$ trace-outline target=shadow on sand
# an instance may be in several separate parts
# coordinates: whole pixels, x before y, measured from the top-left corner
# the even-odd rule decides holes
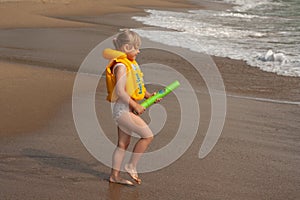
[[[41,150],[29,148],[27,148],[22,150],[22,154],[25,156],[35,160],[42,164],[54,167],[56,168],[65,169],[77,172],[89,174],[99,178],[103,180],[108,180],[109,175],[107,174],[93,169],[93,164],[89,164],[85,162],[75,158],[65,156],[65,155],[56,154]]]

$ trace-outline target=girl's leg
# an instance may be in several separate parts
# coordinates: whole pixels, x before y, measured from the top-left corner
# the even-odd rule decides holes
[[[138,181],[138,176],[136,170],[137,164],[142,155],[146,150],[153,139],[153,134],[152,132],[146,123],[138,116],[130,112],[131,113],[125,113],[127,114],[119,118],[118,122],[120,126],[137,134],[141,137],[136,144],[133,150],[133,153],[129,162],[125,167],[125,168],[136,181]]]
[[[113,154],[112,165],[113,165],[112,168],[110,178],[110,182],[114,182],[124,184],[132,185],[133,183],[120,177],[120,169],[122,164],[126,149],[128,148],[130,141],[131,136],[126,133],[121,129],[118,126],[118,144]]]

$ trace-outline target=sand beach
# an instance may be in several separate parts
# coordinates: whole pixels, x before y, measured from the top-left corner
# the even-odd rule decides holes
[[[167,10],[210,9],[226,9],[232,5],[212,3],[208,1],[194,1],[182,0],[154,1],[80,0],[28,0],[0,2],[0,147],[0,199],[144,199],[298,199],[300,195],[300,82],[299,78],[282,76],[262,71],[257,68],[248,66],[245,62],[228,58],[212,57],[224,81],[227,97],[227,113],[222,134],[212,152],[203,159],[198,159],[198,153],[209,124],[211,114],[209,98],[203,81],[191,81],[200,92],[197,95],[200,100],[201,117],[199,129],[193,142],[184,155],[169,166],[160,170],[141,174],[143,184],[132,187],[108,183],[110,168],[104,165],[96,159],[86,150],[79,137],[74,123],[72,109],[72,92],[77,71],[85,58],[94,47],[123,28],[136,28],[145,26],[131,19],[132,16],[146,15],[144,8]],[[105,81],[102,77],[97,87],[95,107],[97,111],[99,123],[103,126],[108,138],[116,142],[116,128],[110,114],[110,104],[105,100],[106,94]],[[180,119],[178,110],[167,109],[174,122],[168,124],[156,137],[149,151],[153,151],[167,144],[173,138]],[[154,57],[170,66],[179,67],[185,61],[155,52],[142,53],[139,60],[146,63]],[[171,96],[168,100],[169,106],[176,105],[175,97]],[[185,75],[192,74],[186,70]]]

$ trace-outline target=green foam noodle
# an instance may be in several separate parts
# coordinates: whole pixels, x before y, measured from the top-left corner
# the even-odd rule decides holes
[[[147,108],[156,102],[157,99],[165,97],[167,95],[178,87],[180,86],[179,80],[178,82],[177,80],[175,81],[169,85],[164,88],[165,89],[160,90],[154,95],[143,102],[140,104],[145,108]]]

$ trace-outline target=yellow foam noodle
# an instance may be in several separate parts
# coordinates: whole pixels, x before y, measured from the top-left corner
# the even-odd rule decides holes
[[[104,58],[109,60],[119,57],[123,55],[125,55],[125,53],[120,51],[115,50],[108,48],[107,48],[103,50],[102,54]]]

